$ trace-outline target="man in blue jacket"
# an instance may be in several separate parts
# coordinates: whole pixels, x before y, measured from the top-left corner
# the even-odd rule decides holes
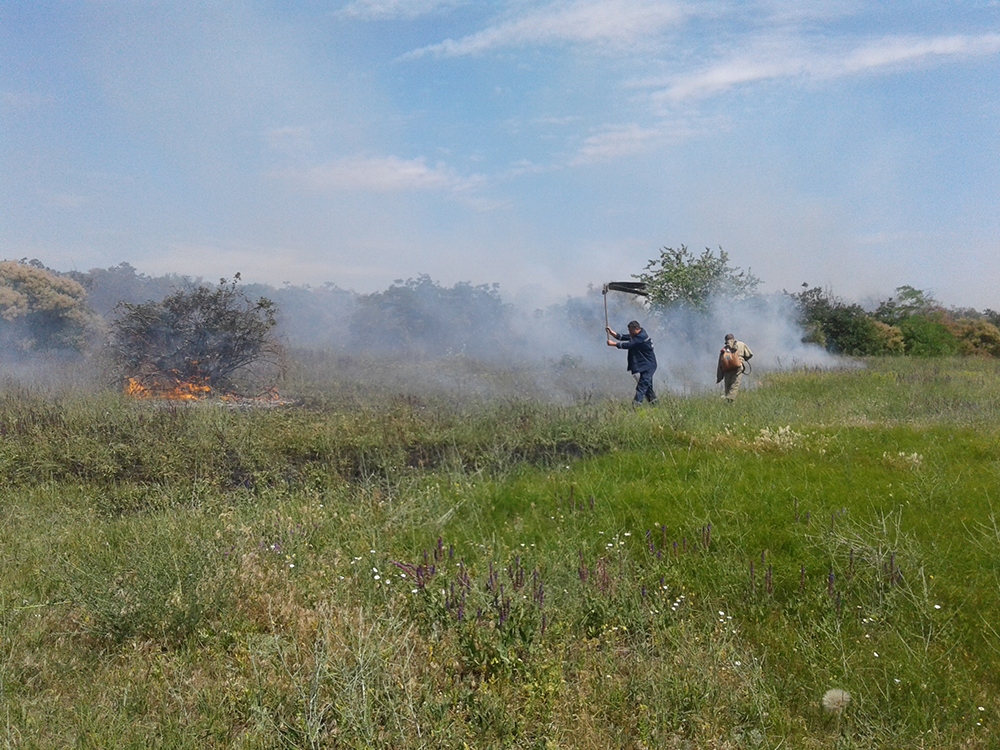
[[[627,350],[627,370],[632,373],[637,382],[636,392],[633,405],[637,406],[645,400],[652,404],[656,402],[656,396],[653,387],[653,378],[657,365],[652,343],[647,333],[643,330],[638,322],[634,320],[628,323],[628,334],[618,334],[609,327],[606,328],[609,339],[607,345]]]

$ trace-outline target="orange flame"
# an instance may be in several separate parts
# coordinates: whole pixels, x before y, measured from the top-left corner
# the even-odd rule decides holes
[[[181,400],[187,401],[197,400],[207,397],[211,392],[211,387],[206,384],[178,381],[168,384],[155,381],[148,386],[133,378],[129,378],[124,390],[125,394],[136,398],[144,399]]]

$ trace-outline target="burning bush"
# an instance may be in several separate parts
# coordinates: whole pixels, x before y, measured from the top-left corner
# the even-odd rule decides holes
[[[253,388],[259,391],[271,389],[281,368],[282,352],[273,335],[276,311],[274,303],[263,296],[253,303],[238,287],[240,275],[236,274],[231,282],[222,278],[216,288],[200,286],[175,292],[160,302],[120,303],[118,314],[111,324],[111,348],[118,372],[129,393],[144,396],[173,390],[197,398],[219,388],[229,392]]]

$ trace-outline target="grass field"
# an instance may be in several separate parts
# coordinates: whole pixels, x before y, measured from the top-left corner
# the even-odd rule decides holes
[[[382,371],[381,386],[347,379],[335,360],[303,356],[283,390],[298,403],[280,408],[155,404],[89,389],[4,383],[0,394],[0,746],[15,748],[991,748],[1000,746],[1000,432],[1000,375],[991,361],[886,359],[832,369],[761,374],[733,406],[712,395],[662,399],[658,407],[636,410],[599,396],[593,383],[558,403],[535,397],[521,374],[464,364],[448,384],[408,386],[407,373]]]

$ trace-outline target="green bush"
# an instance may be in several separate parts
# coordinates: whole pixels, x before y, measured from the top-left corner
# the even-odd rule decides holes
[[[903,335],[904,345],[906,353],[913,356],[948,356],[958,353],[960,346],[959,340],[948,325],[948,320],[944,312],[935,312],[924,315],[914,315],[901,320],[898,326]]]

